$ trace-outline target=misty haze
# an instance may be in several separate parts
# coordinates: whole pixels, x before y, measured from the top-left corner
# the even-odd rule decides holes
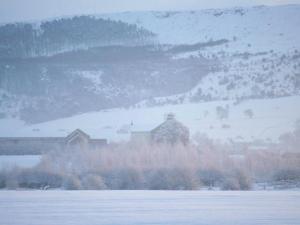
[[[60,224],[112,224],[117,225],[164,224],[238,224],[242,225],[263,224],[300,225],[300,8],[299,4],[289,5],[247,6],[211,9],[169,11],[177,7],[175,3],[167,10],[153,11],[137,11],[139,5],[126,12],[87,14],[84,10],[76,15],[15,22],[0,22],[0,224],[6,225],[41,224],[49,225]]]

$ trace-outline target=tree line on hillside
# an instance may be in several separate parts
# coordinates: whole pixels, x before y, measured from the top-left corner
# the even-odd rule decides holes
[[[155,35],[151,32],[133,25],[119,21],[115,21],[87,16],[76,16],[72,18],[64,18],[43,22],[37,28],[37,25],[28,23],[23,23],[7,24],[0,27],[0,58],[18,58],[49,55],[72,49],[80,49],[98,46],[115,45],[128,45],[145,44],[153,41]]]

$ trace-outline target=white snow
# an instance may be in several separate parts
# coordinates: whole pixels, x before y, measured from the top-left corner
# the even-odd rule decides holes
[[[216,9],[196,11],[166,12],[126,12],[122,13],[98,15],[98,17],[107,18],[114,20],[118,20],[143,27],[157,34],[160,43],[175,44],[190,44],[200,42],[206,42],[210,40],[214,40],[227,39],[231,41],[226,49],[233,52],[237,50],[241,52],[250,51],[250,52],[267,51],[274,49],[279,50],[286,50],[300,47],[299,36],[300,30],[295,28],[300,27],[300,5],[284,5],[286,6],[268,7],[234,8],[230,9]]]
[[[0,220],[2,225],[56,225],[60,224],[71,225],[144,225],[148,224],[165,225],[282,225],[296,225],[300,224],[300,192],[296,191],[271,191],[267,192],[259,191],[240,192],[204,191],[0,191]]]
[[[0,120],[0,136],[4,137],[33,136],[66,136],[75,129],[79,128],[86,132],[94,138],[106,138],[110,141],[128,140],[130,137],[130,132],[120,132],[124,127],[128,130],[148,131],[163,122],[165,114],[172,112],[176,115],[176,118],[190,129],[192,136],[198,132],[207,134],[210,138],[219,139],[225,141],[231,139],[242,141],[257,139],[262,139],[276,141],[280,135],[293,130],[296,121],[300,119],[300,96],[294,96],[271,99],[246,100],[240,103],[233,101],[220,101],[197,103],[187,103],[176,105],[166,105],[159,107],[146,108],[116,109],[104,110],[97,112],[87,113],[71,117],[32,125],[25,125],[21,126],[22,122],[12,120],[8,121],[5,119]],[[216,108],[219,106],[228,107],[229,117],[221,120],[217,115]],[[253,112],[253,118],[248,118],[244,112],[250,108]]]
[[[255,56],[251,57],[247,60],[242,60],[240,57],[233,60],[222,60],[223,66],[228,70],[214,73],[211,73],[202,80],[194,90],[201,88],[202,92],[218,98],[222,97],[232,99],[242,97],[249,97],[257,92],[266,92],[271,93],[276,96],[285,95],[291,95],[291,93],[299,93],[295,85],[298,76],[298,72],[300,69],[300,58],[295,58],[293,53],[286,52],[285,59],[282,59],[282,55],[275,56],[271,53],[266,53],[261,56]],[[227,77],[228,82],[224,85],[219,83]],[[230,89],[227,88],[230,83],[235,85]],[[209,88],[213,88],[210,91]]]

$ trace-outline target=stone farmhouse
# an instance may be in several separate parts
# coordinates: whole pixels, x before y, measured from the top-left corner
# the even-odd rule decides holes
[[[141,141],[153,143],[164,143],[173,144],[180,143],[185,145],[188,144],[189,140],[189,129],[181,123],[180,122],[176,120],[175,115],[171,113],[169,113],[166,117],[165,121],[161,124],[153,129],[149,131],[132,131],[131,134],[131,141]]]

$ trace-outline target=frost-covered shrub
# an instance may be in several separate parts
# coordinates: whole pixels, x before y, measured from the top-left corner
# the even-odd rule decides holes
[[[236,178],[230,177],[232,178],[227,178],[225,179],[223,184],[222,185],[222,190],[240,190],[240,186],[238,180]]]
[[[17,167],[12,167],[14,168],[5,169],[0,172],[0,188],[5,188],[13,190],[17,189],[19,186],[17,178],[17,174],[19,173],[20,169]]]
[[[195,176],[190,171],[183,169],[161,169],[159,170],[151,171],[147,174],[147,178],[148,188],[152,190],[190,190],[197,189],[199,186],[199,182]]]
[[[215,169],[208,169],[206,170],[202,170],[198,171],[198,175],[201,182],[203,184],[206,186],[214,187],[216,184],[222,182],[224,178],[224,174],[220,171]]]
[[[230,173],[231,174],[226,175],[226,178],[223,183],[222,188],[224,190],[247,190],[251,189],[252,183],[250,177],[245,173],[239,170],[236,170]]]
[[[103,175],[105,182],[105,183],[109,189],[118,190],[120,189],[123,190],[143,189],[143,185],[144,181],[142,174],[137,170],[129,168],[128,169],[124,168],[125,169],[118,169],[106,172]]]
[[[235,175],[236,179],[237,177],[238,183],[239,181],[240,190],[247,190],[251,189],[252,183],[251,178],[245,173],[241,171],[237,171]]]
[[[107,188],[107,187],[104,182],[104,181],[101,176],[100,176],[96,174],[88,174],[83,176],[82,175],[81,180],[82,188],[88,190],[102,190]]]
[[[276,181],[287,181],[285,182],[294,181],[300,181],[300,170],[298,169],[282,169],[278,171],[273,175],[273,180]]]
[[[19,187],[18,184],[17,180],[14,178],[7,178],[6,181],[6,185],[5,185],[7,189],[11,190],[15,190]]]
[[[138,189],[171,190],[188,190],[199,189],[201,185],[219,187],[225,190],[247,190],[251,188],[252,181],[265,182],[273,180],[286,181],[300,179],[300,160],[299,153],[295,152],[283,153],[276,149],[287,149],[285,144],[270,145],[270,150],[251,151],[247,149],[247,144],[242,145],[234,143],[224,143],[213,140],[205,135],[198,134],[188,145],[178,144],[171,145],[167,143],[131,142],[114,143],[110,144],[100,151],[78,150],[62,152],[58,154],[48,154],[37,167],[30,169],[16,169],[0,173],[0,187],[3,187],[3,178],[5,182],[5,187],[10,189],[23,188],[58,188],[75,190],[80,189]],[[295,148],[298,135],[296,131],[284,143],[295,141]],[[232,157],[237,149],[239,157]],[[278,168],[288,168],[289,170],[279,171]],[[265,144],[259,141],[252,144]]]
[[[5,175],[2,170],[0,173],[0,189],[5,188],[5,185],[6,177]]]
[[[62,188],[66,189],[67,190],[78,190],[82,189],[81,180],[80,182],[79,178],[73,175],[74,176],[70,175],[66,177],[65,177],[62,184]]]
[[[17,176],[17,181],[20,187],[25,188],[33,188],[37,189],[52,188],[56,188],[61,187],[61,186],[63,179],[62,175],[58,174],[48,171],[29,169],[23,169]]]

